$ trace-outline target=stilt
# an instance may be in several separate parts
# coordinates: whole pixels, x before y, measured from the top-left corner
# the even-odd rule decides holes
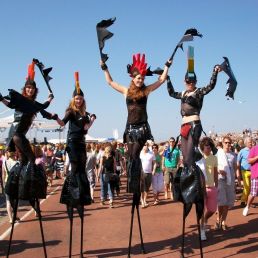
[[[186,215],[185,217],[186,213],[186,204],[184,204],[183,209],[183,223],[182,234],[182,238],[181,253],[181,258],[184,258],[184,248],[185,232],[185,223]]]
[[[47,255],[45,242],[43,229],[42,220],[41,212],[40,207],[39,199],[37,197],[35,200],[36,205],[35,209],[38,216],[39,224],[40,222],[40,228],[42,240],[43,247],[44,253],[45,258],[47,258]]]
[[[196,214],[198,229],[198,234],[199,240],[200,254],[201,258],[203,258],[203,252],[202,247],[201,234],[200,225],[200,221],[197,210],[197,204],[196,207]]]
[[[13,233],[15,221],[16,221],[17,215],[18,204],[19,200],[17,199],[15,199],[13,203],[13,211],[12,226],[10,236],[8,247],[7,255],[6,257],[8,258],[9,257],[11,245]]]
[[[134,214],[135,208],[137,209],[137,213],[139,228],[140,233],[141,245],[142,253],[145,253],[144,245],[143,240],[141,226],[140,216],[139,212],[140,194],[141,193],[134,193],[133,195],[133,199],[131,211],[131,219],[130,232],[129,241],[128,254],[128,258],[130,257],[131,251],[131,246],[132,234],[133,226]]]
[[[81,207],[77,207],[78,212],[81,220],[81,236],[80,251],[80,258],[83,258],[83,232],[84,226],[83,228],[84,224],[84,206],[79,206]]]
[[[72,237],[73,221],[73,207],[67,205],[67,209],[68,215],[70,222],[70,231],[69,246],[69,258],[71,258],[72,254]]]

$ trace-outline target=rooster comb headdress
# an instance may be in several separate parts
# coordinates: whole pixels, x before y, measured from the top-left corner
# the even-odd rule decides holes
[[[28,65],[28,73],[26,79],[25,86],[27,85],[31,85],[35,87],[36,87],[36,84],[34,80],[35,76],[35,64],[32,60],[32,63]]]
[[[147,72],[147,63],[145,63],[145,54],[142,54],[142,58],[140,53],[133,55],[133,61],[132,65],[128,65],[127,70],[128,68],[128,73],[129,73],[131,77],[135,77],[136,75],[141,74],[143,76],[145,76]]]

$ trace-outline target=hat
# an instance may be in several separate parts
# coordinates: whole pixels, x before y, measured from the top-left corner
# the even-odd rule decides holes
[[[35,64],[32,60],[32,62],[33,63],[29,64],[28,69],[28,74],[26,78],[25,86],[31,85],[32,86],[36,88],[36,84],[34,80],[35,74],[35,69],[34,71]]]
[[[75,72],[75,89],[73,93],[73,97],[78,96],[76,95],[83,96],[84,96],[84,94],[80,87],[79,80],[79,72]]]
[[[188,64],[187,71],[185,75],[185,81],[196,82],[197,80],[196,73],[195,75],[194,68],[194,47],[190,46],[189,45],[187,54]]]
[[[147,72],[147,63],[145,63],[145,54],[142,54],[142,58],[140,53],[133,55],[133,61],[132,65],[127,64],[127,70],[131,77],[135,77],[136,75],[141,74],[143,76],[145,76]]]

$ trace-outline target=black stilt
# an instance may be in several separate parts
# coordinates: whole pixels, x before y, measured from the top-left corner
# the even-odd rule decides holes
[[[80,251],[80,258],[83,258],[83,232],[84,226],[83,228],[84,224],[84,206],[81,206],[77,208],[78,210],[79,215],[81,220],[81,236]]]
[[[16,221],[17,215],[18,204],[19,200],[17,199],[16,198],[13,202],[13,212],[12,225],[9,241],[7,255],[6,257],[8,258],[9,257],[11,245],[13,233],[15,221]]]
[[[182,234],[182,238],[181,253],[181,258],[184,258],[184,248],[185,232],[185,223],[186,215],[185,217],[186,213],[186,204],[184,204],[183,209],[183,223]]]
[[[67,206],[67,210],[70,222],[70,231],[69,246],[69,258],[71,258],[72,254],[72,237],[73,221],[73,207],[69,206]]]
[[[36,209],[35,209],[37,214],[40,225],[40,229],[41,233],[42,241],[44,253],[45,258],[47,258],[47,255],[45,242],[43,229],[42,220],[41,212],[40,207],[39,199],[37,197],[35,200],[36,205]]]
[[[203,253],[202,246],[201,235],[200,224],[200,220],[198,216],[197,208],[197,204],[196,206],[196,214],[198,229],[198,236],[199,240],[200,254],[201,258],[203,258]]]
[[[141,246],[142,253],[145,254],[145,250],[143,240],[141,225],[140,216],[139,209],[140,199],[140,195],[136,197],[138,198],[136,205],[137,212],[138,222],[140,234]]]
[[[129,241],[128,254],[128,258],[130,257],[131,251],[131,247],[132,233],[133,227],[134,213],[136,207],[138,220],[140,234],[141,244],[142,253],[145,253],[144,245],[143,241],[141,225],[139,210],[140,197],[140,193],[134,193],[133,195],[133,199],[131,211],[131,219],[130,232]]]

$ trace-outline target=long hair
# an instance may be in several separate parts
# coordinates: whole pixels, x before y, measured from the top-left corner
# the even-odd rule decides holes
[[[22,93],[21,93],[24,97],[28,97],[26,94],[26,89],[27,85],[25,85],[22,89]],[[38,92],[38,88],[35,88],[35,92],[31,99],[34,101],[36,99]]]
[[[84,98],[83,101],[83,102],[80,108],[77,108],[75,104],[75,98],[73,97],[70,102],[69,106],[68,106],[67,110],[72,110],[74,113],[77,112],[81,115],[84,116],[86,115],[86,103]]]
[[[147,96],[149,91],[147,87],[143,84],[142,87],[138,87],[134,84],[133,80],[132,80],[128,90],[127,95],[128,97],[134,100],[138,100],[146,96]]]

